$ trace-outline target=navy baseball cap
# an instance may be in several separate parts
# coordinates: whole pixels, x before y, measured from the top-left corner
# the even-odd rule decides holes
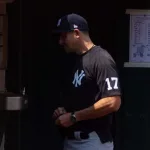
[[[72,30],[77,29],[81,31],[89,31],[88,23],[87,23],[86,19],[81,16],[77,14],[71,13],[73,14],[69,14],[64,16],[59,19],[57,23],[57,27],[56,30],[53,31],[56,33],[67,32],[74,31]]]

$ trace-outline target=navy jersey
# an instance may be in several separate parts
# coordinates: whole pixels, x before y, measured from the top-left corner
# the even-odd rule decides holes
[[[103,98],[112,96],[116,96],[121,95],[121,93],[119,79],[117,70],[116,65],[113,59],[110,54],[99,46],[94,46],[94,47],[90,49],[90,50],[83,54],[78,56],[73,70],[71,75],[68,78],[64,85],[63,89],[65,89],[63,92],[62,104],[68,112],[77,111],[91,106],[97,101],[98,101]],[[94,119],[78,122],[74,125],[67,129],[78,130],[102,130],[104,131],[109,129],[109,124],[111,124],[111,114],[108,115],[97,119]]]

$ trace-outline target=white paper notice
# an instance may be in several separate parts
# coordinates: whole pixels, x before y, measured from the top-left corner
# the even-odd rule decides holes
[[[130,18],[130,62],[150,62],[150,15],[131,15]]]

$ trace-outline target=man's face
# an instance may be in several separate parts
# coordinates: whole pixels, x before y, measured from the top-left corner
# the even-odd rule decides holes
[[[62,45],[67,53],[75,52],[77,48],[78,37],[74,31],[70,32],[64,32],[60,34],[59,44]]]

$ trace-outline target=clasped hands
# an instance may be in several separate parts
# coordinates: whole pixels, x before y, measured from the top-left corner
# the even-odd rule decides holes
[[[73,123],[71,120],[71,113],[68,113],[65,109],[64,107],[59,107],[54,111],[53,115],[53,119],[55,119],[55,124],[62,127],[66,127],[66,128],[74,124]]]

